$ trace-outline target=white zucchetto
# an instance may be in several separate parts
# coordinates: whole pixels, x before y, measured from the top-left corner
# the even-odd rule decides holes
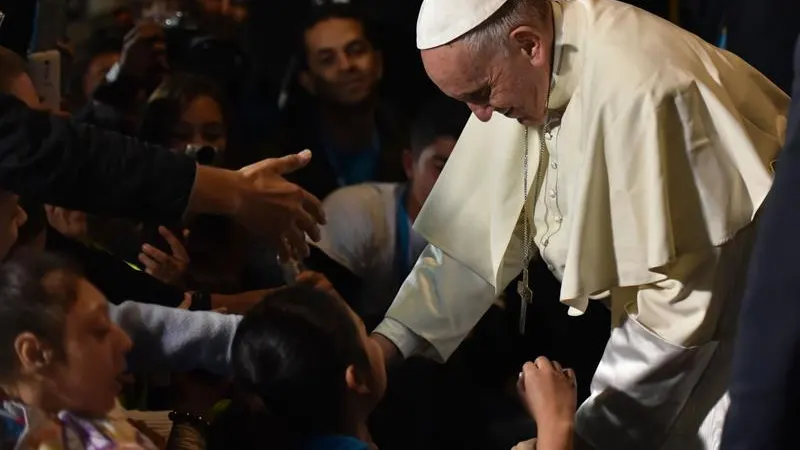
[[[417,47],[421,50],[432,49],[452,42],[475,28],[488,19],[504,5],[509,0],[424,0],[421,6],[417,24]]]

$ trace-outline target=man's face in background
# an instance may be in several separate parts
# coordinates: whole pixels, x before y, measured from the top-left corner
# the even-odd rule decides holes
[[[432,143],[423,149],[416,155],[409,151],[404,157],[404,162],[406,174],[410,182],[410,191],[420,205],[424,204],[431,192],[443,169],[454,149],[457,139],[450,136],[440,135]]]
[[[301,74],[301,83],[306,90],[321,101],[338,106],[358,106],[367,102],[373,98],[382,75],[382,57],[366,36],[363,24],[352,18],[329,18],[316,24],[305,32],[306,57],[308,65],[307,70]]]

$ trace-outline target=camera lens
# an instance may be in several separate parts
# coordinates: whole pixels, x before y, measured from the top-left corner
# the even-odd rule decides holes
[[[216,159],[217,151],[218,150],[211,146],[206,146],[188,145],[186,149],[186,154],[194,159],[198,164],[203,165],[213,165]]]

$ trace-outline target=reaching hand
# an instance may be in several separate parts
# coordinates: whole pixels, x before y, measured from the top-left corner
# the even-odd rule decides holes
[[[241,169],[239,173],[243,176],[247,188],[236,218],[249,229],[258,234],[265,235],[278,251],[282,260],[287,261],[291,259],[301,260],[308,255],[309,250],[306,240],[306,233],[313,240],[318,240],[320,235],[318,225],[324,223],[324,215],[321,203],[318,199],[298,186],[285,180],[282,176],[306,167],[311,158],[311,151],[306,151],[276,159],[267,159]]]
[[[575,375],[573,369],[563,369],[558,362],[552,362],[545,357],[538,357],[534,363],[529,362],[524,365],[517,385],[519,393],[526,407],[537,423],[537,429],[543,430],[563,424],[573,424],[577,399]]]
[[[160,78],[167,72],[168,66],[164,31],[158,24],[151,22],[144,22],[133,29],[125,36],[122,52],[119,64],[121,73],[136,80],[148,81],[153,84],[160,82]]]
[[[335,289],[331,282],[321,273],[310,271],[303,271],[298,276],[296,280],[297,284],[305,284],[330,295],[337,298],[341,299],[340,295]]]
[[[138,256],[139,261],[144,264],[146,273],[167,284],[180,286],[182,282],[190,261],[188,254],[182,242],[170,231],[166,227],[160,226],[158,229],[159,234],[166,240],[171,250],[171,255],[165,252],[148,244],[142,245],[142,252]],[[188,231],[184,231],[184,238],[188,235]]]
[[[73,239],[84,239],[88,236],[87,214],[83,212],[71,210],[51,205],[45,205],[44,207],[48,222],[54,229],[64,236]]]

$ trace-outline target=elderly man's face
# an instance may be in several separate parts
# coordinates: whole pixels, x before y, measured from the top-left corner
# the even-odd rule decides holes
[[[429,77],[447,95],[466,103],[477,117],[484,122],[489,120],[495,111],[529,126],[536,126],[544,122],[546,114],[546,101],[551,68],[550,59],[552,39],[547,40],[527,27],[522,27],[512,32],[511,47],[507,53],[489,51],[477,53],[471,49],[462,41],[422,52],[422,59]]]

